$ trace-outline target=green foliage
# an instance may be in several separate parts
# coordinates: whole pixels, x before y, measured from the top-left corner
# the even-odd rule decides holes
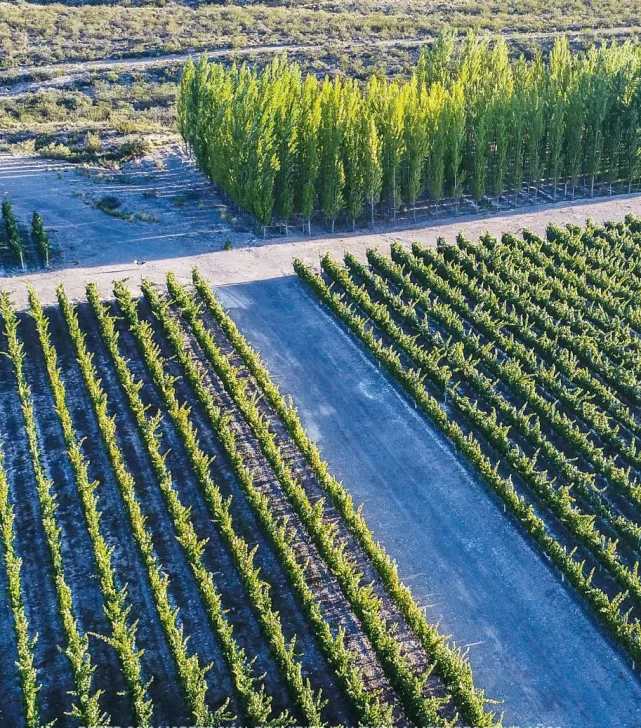
[[[104,444],[115,476],[115,480],[126,508],[132,532],[146,569],[159,620],[165,633],[189,711],[196,724],[214,728],[232,719],[227,710],[227,701],[213,713],[207,706],[208,685],[205,677],[210,667],[201,665],[198,653],[188,654],[187,644],[188,640],[178,622],[178,613],[173,604],[169,589],[169,580],[155,554],[154,543],[137,495],[135,481],[125,462],[125,458],[118,443],[115,420],[108,414],[108,396],[103,388],[95,368],[76,314],[67,297],[61,284],[57,290],[59,304],[76,351],[77,360],[90,397]]]
[[[10,304],[8,294],[1,294],[0,303],[7,341],[8,354],[14,370],[31,460],[34,471],[43,528],[47,541],[55,580],[58,608],[66,639],[66,646],[61,646],[71,665],[77,702],[72,707],[70,713],[84,725],[107,725],[110,721],[108,714],[101,711],[99,704],[101,691],[93,691],[92,684],[93,668],[88,648],[88,638],[79,631],[74,611],[72,592],[66,581],[62,552],[61,531],[55,515],[57,506],[52,482],[46,478],[30,386],[27,382],[24,367],[24,351],[18,335],[18,319]]]
[[[130,364],[120,351],[119,340],[115,317],[109,314],[107,307],[102,304],[95,283],[87,286],[87,297],[97,319],[102,337],[115,366],[118,378],[124,389],[140,435],[151,461],[153,470],[173,522],[176,534],[194,574],[204,603],[230,669],[250,726],[270,725],[271,700],[265,693],[263,684],[257,689],[257,680],[252,673],[251,662],[233,636],[233,629],[226,618],[221,596],[216,586],[214,576],[206,568],[203,562],[203,554],[206,542],[198,537],[189,509],[183,505],[176,489],[173,476],[167,467],[159,431],[162,421],[161,413],[150,416],[140,394],[141,384],[132,373]]]
[[[49,238],[45,230],[42,218],[38,212],[34,211],[32,218],[32,228],[31,230],[32,238],[39,253],[46,267],[49,267],[51,251],[51,247]]]
[[[24,250],[16,219],[12,207],[11,203],[5,194],[2,204],[2,214],[8,241],[10,248],[14,251],[18,258],[23,269],[25,268],[24,254]]]
[[[50,336],[48,319],[33,288],[29,288],[30,312],[36,327],[60,424],[62,428],[66,449],[82,504],[86,523],[92,543],[100,585],[104,600],[104,609],[113,633],[106,639],[115,649],[119,657],[133,713],[137,724],[143,727],[151,726],[153,707],[147,691],[148,686],[143,678],[140,652],[136,644],[136,623],[130,623],[130,607],[127,603],[126,588],[119,588],[112,561],[113,549],[106,543],[100,524],[101,517],[96,490],[97,483],[91,482],[88,471],[88,462],[83,452],[81,442],[76,433],[67,404],[66,390],[57,363],[57,353]]]
[[[317,212],[333,224],[343,211],[354,226],[368,201],[371,220],[378,202],[392,220],[402,206],[412,210],[423,196],[437,204],[446,195],[456,200],[466,193],[479,202],[513,193],[516,202],[525,180],[536,196],[542,183],[551,184],[555,197],[559,180],[575,189],[582,175],[589,183],[589,194],[594,194],[595,182],[626,183],[629,188],[638,178],[641,49],[632,43],[592,46],[587,53],[571,53],[566,38],[558,39],[546,65],[539,51],[529,63],[523,57],[511,62],[505,40],[491,44],[470,34],[455,53],[451,37],[443,35],[431,49],[423,51],[409,81],[400,83],[373,75],[366,84],[326,77],[320,85],[311,75],[304,78],[298,65],[280,57],[261,72],[246,66],[228,68],[203,62],[186,64],[178,98],[178,127],[203,170],[265,227],[275,216],[287,225],[293,215],[308,221]]]
[[[236,533],[229,509],[231,503],[225,499],[210,473],[211,460],[200,447],[197,429],[193,425],[189,409],[180,404],[176,392],[173,377],[168,373],[150,324],[139,317],[136,303],[121,281],[114,286],[114,292],[139,347],[146,365],[167,406],[167,410],[185,446],[193,469],[203,490],[207,504],[218,527],[232,554],[258,620],[269,642],[273,655],[287,682],[293,701],[309,725],[321,726],[322,699],[314,694],[309,680],[303,677],[301,665],[295,654],[294,645],[285,639],[279,615],[273,608],[268,585],[260,576],[254,564],[255,550]],[[277,524],[270,512],[265,499],[255,488],[252,475],[236,447],[236,436],[230,427],[228,418],[213,402],[209,390],[205,387],[201,373],[188,353],[179,326],[169,315],[149,281],[144,281],[143,290],[169,341],[175,355],[180,361],[197,396],[207,408],[208,414],[223,445],[227,449],[236,472],[252,506],[258,510],[258,516],[268,520],[265,531],[285,554],[287,547],[291,548],[286,529]]]
[[[2,465],[4,454],[0,449],[0,527],[2,551],[15,634],[18,660],[17,664],[21,683],[25,724],[29,728],[39,728],[40,724],[39,716],[38,695],[39,688],[37,674],[34,664],[33,648],[37,637],[31,635],[25,609],[21,576],[22,561],[17,554],[15,546],[15,530],[14,526],[15,516],[5,471]]]

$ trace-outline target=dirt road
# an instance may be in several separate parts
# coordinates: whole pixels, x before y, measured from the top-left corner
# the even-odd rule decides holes
[[[193,48],[177,53],[154,55],[111,57],[97,60],[64,62],[39,66],[29,65],[15,67],[6,71],[0,71],[0,93],[6,78],[17,73],[24,74],[39,73],[56,74],[57,77],[48,82],[36,81],[10,85],[0,96],[0,100],[7,96],[68,84],[92,71],[116,69],[122,67],[130,71],[185,62],[190,55],[196,59],[205,53],[212,59],[253,54],[268,54],[286,53],[293,54],[320,47],[319,43],[307,44],[276,44],[252,45],[235,48],[215,46],[208,48]],[[345,49],[385,47],[415,47],[431,42],[432,38],[427,37],[417,38],[388,38],[369,41],[355,41],[335,42],[335,47]],[[551,31],[538,33],[516,32],[506,32],[502,34],[506,39],[516,42],[522,40],[545,40],[565,34],[570,40],[580,37],[584,31]],[[628,36],[638,33],[640,29],[632,26],[622,26],[609,28],[597,28],[592,31],[596,37],[606,38]]]
[[[0,156],[0,193],[8,192],[20,221],[26,225],[34,208],[40,211],[59,249],[53,270],[22,273],[16,270],[0,281],[0,287],[13,293],[17,305],[26,305],[26,281],[35,286],[45,301],[54,301],[57,283],[63,282],[70,296],[82,301],[86,280],[95,280],[107,297],[112,279],[129,277],[134,287],[144,277],[161,282],[169,269],[186,279],[195,264],[216,285],[234,284],[291,275],[294,256],[313,263],[327,250],[340,257],[346,249],[362,257],[370,246],[387,250],[393,241],[433,244],[440,235],[452,241],[460,230],[473,240],[486,231],[498,236],[505,231],[517,232],[526,227],[542,233],[549,221],[582,223],[590,217],[596,220],[621,219],[629,212],[641,215],[641,195],[553,205],[547,204],[494,216],[469,216],[439,221],[427,226],[334,236],[273,238],[265,243],[250,233],[235,233],[227,220],[232,214],[224,208],[205,179],[179,155],[173,153],[166,158],[163,167],[140,168],[136,173],[126,172],[113,180],[81,176],[69,165],[53,165],[40,159]],[[143,212],[159,222],[130,222],[109,216],[88,203],[105,195],[117,196],[126,212]],[[232,250],[221,250],[227,239],[233,244]]]

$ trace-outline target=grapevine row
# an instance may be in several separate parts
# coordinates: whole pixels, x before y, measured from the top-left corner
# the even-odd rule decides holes
[[[112,633],[109,639],[120,659],[136,723],[141,728],[150,728],[153,707],[148,695],[140,658],[141,654],[136,645],[136,625],[129,623],[130,608],[126,603],[126,588],[118,589],[111,558],[113,550],[109,547],[101,531],[96,484],[90,481],[88,473],[88,463],[81,449],[81,443],[76,434],[67,405],[65,388],[57,364],[57,353],[50,339],[48,321],[34,289],[29,288],[30,312],[35,322],[38,335],[68,455],[76,481],[93,547],[101,587],[104,599],[105,613],[111,625]]]
[[[253,607],[278,665],[287,681],[291,696],[300,713],[309,725],[319,726],[323,724],[321,713],[323,702],[313,692],[309,681],[303,678],[301,665],[295,656],[293,643],[288,644],[285,639],[279,615],[273,609],[268,585],[257,578],[253,552],[245,541],[234,530],[230,512],[230,502],[225,500],[210,474],[211,461],[200,448],[197,432],[190,419],[188,407],[180,405],[176,394],[173,377],[167,373],[163,359],[149,323],[139,318],[136,304],[122,282],[116,282],[114,289],[115,295],[129,327],[135,338],[148,370],[165,403],[170,417],[182,439],[212,515],[231,551],[246,589],[252,600]],[[235,471],[247,474],[246,480],[241,482],[249,501],[259,515],[268,513],[268,507],[263,497],[254,489],[251,474],[246,470],[241,456],[235,449],[235,437],[227,425],[223,435],[218,431],[221,442],[229,454]],[[290,546],[285,528],[271,519],[267,531],[283,560]],[[221,423],[228,424],[224,413],[216,412]],[[291,570],[293,563],[288,561],[285,568]],[[339,647],[342,647],[342,636],[338,635]],[[197,383],[204,389],[200,376]],[[146,294],[150,287],[144,287]]]
[[[25,724],[26,728],[38,728],[40,724],[38,700],[38,692],[40,688],[34,662],[33,650],[37,637],[30,635],[28,621],[25,611],[24,594],[21,576],[22,561],[17,555],[15,545],[15,516],[10,497],[9,488],[3,464],[4,455],[0,448],[0,524],[2,553],[7,579],[8,592],[13,620],[18,660],[17,664],[21,687]]]
[[[72,592],[66,581],[62,552],[61,532],[56,519],[57,504],[52,488],[53,484],[46,477],[42,459],[33,406],[31,391],[24,372],[24,350],[18,336],[18,319],[10,304],[7,294],[1,294],[0,303],[8,345],[8,353],[16,376],[17,386],[29,447],[30,456],[34,471],[42,524],[45,533],[52,565],[58,608],[67,643],[63,650],[71,665],[77,702],[72,707],[71,714],[79,719],[82,725],[107,725],[110,720],[108,714],[101,711],[99,703],[101,691],[93,691],[92,680],[94,669],[91,663],[87,636],[82,634],[78,627],[74,609]]]
[[[424,613],[415,602],[408,587],[400,581],[396,566],[384,549],[375,539],[359,509],[355,508],[351,497],[343,486],[331,475],[316,446],[308,436],[293,405],[285,400],[257,354],[242,335],[198,270],[193,269],[193,282],[208,311],[219,325],[255,379],[269,403],[284,423],[290,435],[304,456],[318,480],[340,512],[350,531],[374,565],[393,600],[433,661],[436,674],[444,680],[465,720],[474,726],[491,725],[492,717],[484,711],[484,702],[482,693],[474,688],[471,670],[468,663],[462,659],[460,652],[451,650],[435,626],[428,623]]]

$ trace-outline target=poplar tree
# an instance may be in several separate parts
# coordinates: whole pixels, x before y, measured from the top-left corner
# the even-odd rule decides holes
[[[426,165],[426,179],[430,202],[437,203],[443,198],[446,162],[449,137],[448,132],[453,131],[449,128],[450,116],[448,105],[449,96],[441,84],[436,83],[432,86],[427,103],[428,107],[429,133],[430,137],[429,150]],[[461,119],[464,125],[464,119],[462,114]]]
[[[539,53],[528,70],[526,77],[526,83],[527,93],[526,97],[528,122],[526,140],[528,172],[528,185],[534,187],[536,199],[543,174],[543,160],[544,156],[543,147],[545,132],[545,109],[543,93],[543,62]]]
[[[463,165],[466,134],[465,96],[462,82],[460,81],[453,85],[448,96],[448,102],[444,116],[447,131],[445,143],[446,147],[446,169],[449,173],[449,189],[451,197],[455,200],[457,214],[459,200],[462,194],[466,176]]]
[[[343,92],[343,109],[342,113],[344,126],[343,143],[343,151],[345,178],[345,194],[346,210],[352,222],[352,230],[356,228],[356,219],[360,217],[363,210],[365,190],[365,162],[367,138],[364,133],[363,119],[368,115],[357,82],[353,81],[345,85]]]
[[[400,198],[401,178],[401,167],[404,149],[404,111],[398,83],[379,83],[380,95],[379,117],[378,122],[381,130],[382,148],[383,182],[383,194],[387,201],[392,220],[395,221]]]
[[[369,113],[363,116],[362,125],[362,135],[366,139],[363,169],[363,175],[364,193],[369,203],[371,224],[374,229],[375,213],[375,207],[378,203],[381,195],[383,178],[382,162],[381,158],[382,146],[377,126],[373,114]]]
[[[567,193],[567,183],[571,184],[572,190],[572,199],[575,195],[575,189],[581,172],[584,138],[584,123],[585,115],[584,92],[585,82],[581,68],[575,68],[569,86],[566,110],[565,143],[566,173],[566,195]]]
[[[586,62],[589,66],[586,85],[587,90],[585,108],[585,144],[586,172],[590,179],[590,196],[594,197],[594,189],[595,179],[601,167],[604,142],[604,123],[608,110],[610,91],[609,81],[604,72],[602,54],[591,48]]]
[[[307,222],[308,234],[311,234],[311,219],[315,209],[317,196],[316,187],[319,170],[320,159],[318,137],[322,110],[321,99],[316,78],[308,74],[302,87],[298,132],[298,149],[296,195],[296,208]]]
[[[421,192],[425,163],[428,152],[428,147],[432,133],[432,120],[429,114],[427,91],[419,85],[418,79],[415,75],[403,89],[400,99],[400,105],[403,111],[402,128],[403,139],[402,150],[402,159],[404,195],[405,202],[412,209],[414,218],[416,217],[416,202]]]
[[[326,77],[321,90],[321,114],[318,137],[320,152],[319,196],[324,214],[331,222],[331,231],[334,232],[335,221],[344,206],[344,196],[343,191],[345,180],[344,164],[342,157],[343,130],[342,105],[342,83],[339,78],[332,81]]]
[[[547,163],[548,175],[553,185],[553,198],[557,199],[557,187],[562,167],[566,120],[568,104],[568,90],[572,68],[572,60],[569,44],[566,38],[562,37],[556,40],[550,56],[548,84],[545,93],[545,115],[547,119]]]

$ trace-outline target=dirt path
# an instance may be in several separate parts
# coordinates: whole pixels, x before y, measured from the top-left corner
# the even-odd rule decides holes
[[[217,286],[293,275],[292,262],[295,256],[313,264],[324,251],[341,257],[346,249],[363,258],[367,249],[375,246],[387,251],[392,241],[433,245],[440,236],[452,241],[460,230],[472,240],[486,231],[499,237],[505,231],[517,232],[527,227],[541,234],[549,222],[583,224],[588,217],[597,221],[622,219],[627,213],[641,214],[641,194],[568,203],[544,204],[491,216],[468,215],[377,232],[366,231],[332,236],[272,238],[264,242],[251,233],[234,231],[230,219],[233,215],[198,171],[174,147],[161,158],[106,177],[61,163],[53,164],[40,159],[0,156],[0,195],[7,191],[19,221],[26,228],[34,209],[40,211],[58,249],[53,269],[23,272],[15,268],[0,277],[0,289],[12,291],[16,304],[24,308],[27,297],[25,283],[32,284],[47,304],[55,302],[55,287],[62,281],[73,300],[83,300],[86,280],[95,280],[106,297],[110,296],[111,281],[128,277],[135,288],[144,276],[161,283],[169,270],[186,279],[195,265]],[[132,222],[112,217],[93,206],[92,202],[105,195],[116,196],[121,203],[119,210],[152,215],[158,222]],[[233,243],[232,250],[221,250],[227,239]]]
[[[147,261],[143,264],[134,263],[134,259],[141,260],[146,252],[140,250],[140,241],[124,239],[122,243],[131,243],[130,262],[108,263],[110,249],[105,247],[102,264],[81,264],[72,268],[13,276],[0,282],[0,287],[13,293],[13,300],[21,307],[26,306],[26,283],[34,285],[45,302],[54,302],[56,285],[62,282],[70,296],[76,300],[83,300],[86,280],[96,280],[106,298],[110,296],[110,283],[117,278],[129,278],[135,288],[144,276],[161,283],[167,272],[173,270],[181,279],[189,278],[192,267],[198,266],[204,275],[216,286],[275,278],[293,275],[292,261],[297,256],[310,263],[317,262],[320,255],[327,252],[340,257],[347,249],[363,259],[368,248],[377,247],[387,251],[393,241],[434,244],[439,236],[453,241],[459,230],[472,240],[487,231],[499,237],[505,231],[517,232],[527,227],[538,233],[543,233],[549,221],[563,224],[569,221],[581,224],[589,217],[596,220],[621,219],[628,213],[641,214],[641,196],[636,195],[607,201],[557,206],[547,205],[530,212],[486,218],[468,217],[431,226],[394,231],[378,234],[360,234],[322,238],[300,239],[230,250],[179,255],[180,238],[174,238],[176,256]]]
[[[5,97],[21,93],[40,90],[44,87],[66,85],[79,77],[92,71],[113,69],[125,66],[129,71],[184,62],[190,55],[196,59],[206,52],[211,59],[255,54],[295,53],[321,47],[322,43],[309,43],[307,44],[276,44],[252,45],[235,48],[216,46],[204,49],[191,48],[183,52],[150,56],[125,56],[116,58],[112,57],[98,60],[64,62],[39,66],[35,65],[17,66],[7,71],[0,72],[0,90],[5,79],[18,73],[24,74],[39,73],[56,74],[57,78],[46,82],[40,81],[26,82],[10,86],[5,93],[0,94],[0,100]],[[367,41],[347,41],[334,43],[339,48],[406,47],[420,46],[432,40],[429,36],[417,38],[398,38]],[[572,40],[580,37],[584,31],[552,31],[536,33],[518,32],[507,32],[502,35],[507,39],[513,41],[526,40],[543,40],[565,35]],[[594,36],[603,38],[624,36],[639,32],[639,28],[628,26],[593,29]]]

